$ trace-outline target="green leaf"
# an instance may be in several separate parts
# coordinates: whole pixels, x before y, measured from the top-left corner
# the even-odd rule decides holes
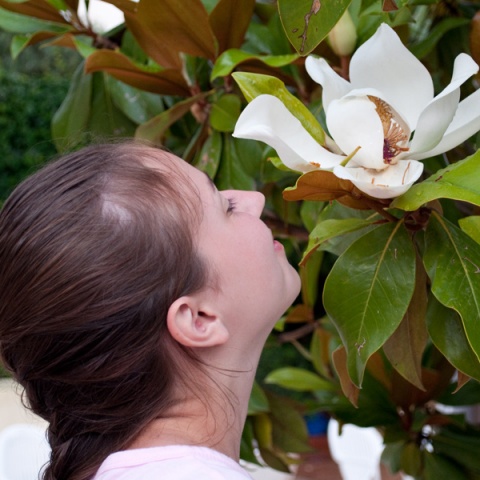
[[[432,295],[429,301],[426,318],[427,327],[432,341],[437,348],[447,359],[451,364],[461,372],[480,381],[480,364],[477,357],[469,345],[461,319],[457,312],[444,306]]]
[[[319,221],[315,228],[310,232],[309,241],[300,264],[303,265],[308,261],[313,252],[317,250],[322,243],[335,237],[356,231],[366,227],[379,220],[377,216],[373,216],[367,219],[356,218],[340,219],[332,219]]]
[[[423,258],[427,272],[432,282],[431,290],[437,299],[444,305],[457,311],[461,317],[468,341],[475,354],[480,358],[480,245],[474,241],[457,227],[433,212],[428,225],[425,238],[426,243]]]
[[[54,115],[52,122],[52,136],[56,146],[59,151],[64,151],[70,148],[72,145],[80,142],[83,134],[87,127],[90,114],[90,105],[92,93],[92,75],[83,75],[83,62],[77,68],[72,78],[69,90],[66,97],[57,111]]]
[[[387,358],[400,375],[413,385],[421,390],[425,391],[422,381],[422,358],[428,339],[428,333],[425,322],[425,318],[427,307],[427,276],[420,259],[417,255],[416,266],[416,275],[415,288],[411,302],[403,319],[399,326],[384,345],[383,349]]]
[[[203,144],[201,151],[194,166],[208,175],[212,179],[216,177],[220,162],[222,150],[222,136],[219,131],[214,130]]]
[[[325,133],[314,116],[301,101],[289,92],[282,81],[272,76],[241,72],[231,74],[239,86],[248,102],[260,95],[265,94],[269,94],[275,96],[281,100],[289,111],[301,122],[303,126],[319,144],[324,145],[325,139]]]
[[[231,136],[225,134],[224,139],[224,147],[222,153],[222,157],[219,169],[216,177],[215,182],[219,190],[227,190],[231,189],[246,190],[251,190],[255,189],[255,181],[246,171],[244,164],[245,160],[243,153],[239,155],[238,151],[237,144]]]
[[[135,138],[149,141],[155,143],[162,143],[162,139],[169,127],[189,112],[191,107],[199,100],[204,98],[208,93],[203,93],[189,98],[185,100],[175,103],[174,106],[154,117],[147,122],[138,127],[135,133]]]
[[[50,32],[58,34],[61,34],[72,30],[72,27],[66,24],[43,20],[13,12],[0,7],[0,28],[11,33],[25,34],[36,33],[40,31]]]
[[[308,444],[308,435],[306,423],[302,416],[297,410],[294,403],[283,397],[268,393],[268,398],[271,410],[272,426],[272,433],[273,445],[281,449],[285,452],[304,453],[311,450]]]
[[[221,54],[216,61],[211,73],[211,79],[212,81],[219,77],[223,77],[228,75],[241,63],[253,60],[261,62],[272,67],[281,67],[293,63],[299,56],[295,54],[277,55],[257,55],[237,49],[230,49]]]
[[[227,94],[220,97],[216,102],[212,104],[209,121],[212,127],[221,132],[233,132],[237,120],[240,114],[241,102],[240,98],[234,94]]]
[[[354,384],[360,388],[366,363],[370,356],[379,349],[397,328],[405,314],[413,294],[415,283],[415,251],[409,234],[401,221],[397,223],[387,223],[372,230],[353,243],[335,263],[325,283],[324,292],[324,306],[340,334],[348,355],[348,371]]]
[[[319,390],[335,391],[335,386],[331,383],[323,379],[319,375],[304,369],[293,367],[284,367],[270,372],[264,380],[265,383],[277,385],[287,389],[298,391],[306,391],[304,392]]]
[[[470,23],[470,19],[453,17],[445,18],[435,25],[424,40],[416,44],[411,45],[410,49],[415,56],[421,59],[430,53],[435,47],[441,38],[450,30],[466,25]]]
[[[87,133],[97,136],[111,138],[120,138],[131,137],[134,133],[136,125],[120,110],[115,105],[112,98],[107,81],[106,82],[107,75],[103,73],[94,73],[92,76],[92,90],[89,121],[87,127]]]
[[[469,427],[462,429],[452,426],[446,428],[445,426],[439,433],[432,438],[433,447],[435,452],[475,472],[480,473],[480,457],[478,453],[480,448],[480,432],[477,428]],[[445,477],[435,477],[431,476],[430,479],[439,478],[461,478],[466,478],[461,476]]]
[[[400,464],[403,471],[407,474],[411,476],[416,476],[420,473],[422,464],[422,455],[419,447],[415,442],[410,442],[405,444],[402,450]]]
[[[352,0],[297,0],[294,2],[290,0],[278,0],[278,6],[281,20],[286,34],[290,42],[299,54],[304,55],[308,54],[325,38],[341,17]]]
[[[318,295],[321,291],[319,284],[320,274],[320,270],[322,266],[324,253],[319,251],[309,257],[309,260],[299,271],[301,279],[302,289],[301,291],[303,304],[313,309],[316,304]]]
[[[423,455],[424,461],[424,476],[425,480],[453,479],[458,480],[468,480],[472,477],[467,476],[457,463],[450,460],[445,456],[425,451]]]
[[[252,390],[249,401],[248,408],[248,415],[252,415],[260,413],[269,412],[269,405],[268,400],[265,394],[261,388],[255,380],[253,385]]]
[[[45,0],[56,9],[62,11],[68,10],[68,6],[65,2],[64,0]]]
[[[137,89],[117,80],[112,77],[106,77],[110,93],[115,104],[127,117],[137,124],[142,124],[146,122],[154,116],[162,112],[164,108],[162,100],[159,95],[154,94]]]
[[[480,170],[480,150],[477,153],[465,159],[438,171],[426,180],[413,186],[404,194],[398,197],[392,202],[391,207],[411,211],[416,210],[426,203],[439,198],[446,198],[468,202],[476,205],[480,205],[480,178],[478,174]]]
[[[462,230],[468,235],[475,241],[480,244],[480,216],[471,216],[469,217],[463,218],[459,220],[459,224]]]

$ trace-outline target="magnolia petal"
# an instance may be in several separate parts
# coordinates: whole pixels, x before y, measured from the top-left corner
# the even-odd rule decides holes
[[[339,166],[334,168],[333,173],[339,178],[349,180],[360,190],[370,196],[376,198],[385,199],[394,198],[406,192],[421,175],[423,171],[423,163],[412,160],[400,160],[396,165],[390,165],[387,169],[380,171],[375,171],[359,167],[354,168]]]
[[[392,28],[383,23],[371,38],[358,48],[352,58],[350,66],[350,80],[354,88],[371,87],[377,89],[383,93],[383,99],[399,112],[407,122],[411,130],[415,129],[418,118],[428,103],[432,100],[434,91],[431,76],[425,67],[403,44]]]
[[[305,65],[307,72],[313,80],[321,85],[323,89],[322,96],[322,101],[324,110],[327,111],[331,101],[342,97],[348,93],[352,88],[351,84],[334,71],[323,58],[316,58],[312,56],[308,56],[305,62]]]
[[[464,82],[478,71],[479,67],[469,55],[465,54],[461,54],[456,57],[451,83],[438,95],[429,104],[422,113],[418,122],[414,137],[411,143],[409,158],[417,153],[421,153],[434,148],[441,140],[450,123],[451,123],[457,109],[460,96],[460,87]]]
[[[287,167],[295,171],[306,172],[316,169],[330,169],[342,162],[345,157],[330,152],[317,143],[305,129],[300,122],[285,106],[278,98],[270,95],[260,95],[250,102],[241,114],[236,124],[233,136],[239,138],[250,139],[262,141],[274,148],[282,161]]]
[[[347,156],[360,146],[361,147],[349,163],[350,166],[359,166],[381,170],[388,166],[383,159],[384,134],[382,124],[376,111],[375,104],[365,96],[346,96],[339,100],[332,101],[326,118],[329,131],[334,140]]]
[[[428,158],[445,152],[455,147],[472,136],[480,130],[480,90],[477,90],[465,99],[459,104],[453,120],[447,129],[441,141],[433,149],[417,154],[409,155],[409,157],[418,160]]]

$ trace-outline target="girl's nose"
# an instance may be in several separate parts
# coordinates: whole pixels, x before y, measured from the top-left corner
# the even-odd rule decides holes
[[[265,197],[262,193],[254,191],[250,191],[233,190],[223,192],[231,197],[232,197],[235,202],[236,208],[239,211],[250,214],[250,215],[260,217],[263,211],[265,204]]]

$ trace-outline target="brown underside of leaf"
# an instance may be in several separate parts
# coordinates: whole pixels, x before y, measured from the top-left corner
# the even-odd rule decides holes
[[[387,341],[384,345],[383,349],[385,354],[392,365],[405,379],[424,392],[425,388],[422,383],[422,357],[428,338],[428,332],[425,322],[425,318],[428,298],[427,293],[427,276],[421,260],[417,254],[416,265],[416,282],[415,289],[410,304],[404,317],[397,329]]]
[[[348,373],[347,362],[347,356],[346,352],[345,347],[341,346],[335,350],[332,355],[333,364],[338,375],[343,393],[354,406],[358,408],[358,399],[360,391],[354,384],[351,380]]]

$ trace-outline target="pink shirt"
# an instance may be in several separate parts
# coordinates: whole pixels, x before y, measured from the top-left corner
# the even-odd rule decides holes
[[[112,454],[102,463],[93,480],[252,480],[252,478],[239,464],[229,457],[214,450],[204,447],[179,445],[127,450]]]

